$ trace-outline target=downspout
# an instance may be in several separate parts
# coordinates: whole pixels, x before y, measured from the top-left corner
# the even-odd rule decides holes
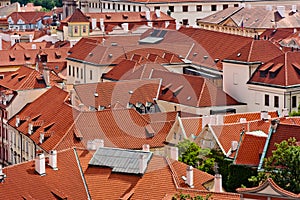
[[[233,161],[234,165],[238,154],[238,153],[242,140],[244,133],[245,135],[245,130],[242,130],[241,135],[240,133],[240,138],[237,148]]]
[[[277,122],[276,120],[272,120],[270,128],[266,142],[262,153],[262,156],[261,156],[258,168],[258,171],[262,171],[262,167],[264,159],[266,155],[267,150],[269,145],[270,140],[272,136],[272,134],[276,132],[276,126]]]

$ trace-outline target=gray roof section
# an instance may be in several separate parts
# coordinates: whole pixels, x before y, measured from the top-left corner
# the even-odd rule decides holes
[[[89,165],[104,167],[108,167],[112,168],[112,172],[122,173],[139,174],[144,174],[147,168],[147,166],[152,156],[152,152],[138,151],[124,149],[100,147],[94,154],[92,158],[89,163]],[[143,157],[144,161],[145,165],[146,164],[142,170],[140,169],[141,163],[141,157]]]

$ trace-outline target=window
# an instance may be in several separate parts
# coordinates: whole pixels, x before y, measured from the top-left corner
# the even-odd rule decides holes
[[[128,11],[130,11],[130,5],[128,5]]]
[[[211,11],[217,11],[217,5],[211,5]]]
[[[123,11],[127,10],[126,9],[126,6],[124,4],[123,6]]]
[[[71,76],[72,72],[72,70],[70,69],[72,69],[70,64],[69,67],[69,76]]]
[[[176,133],[174,131],[173,139],[176,139]]]
[[[278,96],[274,96],[274,107],[278,108],[279,106],[279,97]]]
[[[103,4],[103,8],[105,9],[106,8],[106,4],[104,2]]]
[[[75,77],[75,67],[73,65],[72,69],[72,73],[73,71],[72,76]]]
[[[83,69],[81,67],[81,79],[83,79]]]
[[[78,33],[78,26],[75,26],[74,29],[74,33]]]
[[[198,11],[198,12],[202,11],[202,5],[197,5],[196,7],[196,11]]]
[[[169,6],[168,9],[170,12],[174,12],[174,6]]]
[[[78,79],[79,77],[79,68],[77,66],[76,71],[76,75]]]
[[[182,22],[183,25],[188,25],[188,19],[183,19]]]
[[[136,12],[136,6],[134,4],[133,9],[133,11]]]
[[[86,33],[86,26],[83,26],[83,33]]]
[[[108,9],[110,9],[110,3],[108,3]]]
[[[92,70],[90,70],[90,80],[94,79],[93,78]]]
[[[115,3],[113,3],[113,10],[115,10]]]
[[[160,10],[160,6],[156,6],[155,5],[154,10]]]
[[[265,106],[269,106],[269,95],[267,94],[265,94]]]
[[[224,4],[223,6],[223,10],[228,8],[228,4]]]
[[[142,10],[140,5],[139,8],[139,12],[143,11]]]
[[[234,85],[238,85],[238,73],[233,73],[233,83]]]
[[[120,9],[120,4],[117,5],[118,9],[119,11]]]
[[[296,108],[297,106],[297,96],[292,96],[292,108]]]
[[[234,4],[234,7],[239,7],[239,4]]]
[[[184,12],[188,12],[188,6],[184,5],[186,6],[182,6],[182,11]]]

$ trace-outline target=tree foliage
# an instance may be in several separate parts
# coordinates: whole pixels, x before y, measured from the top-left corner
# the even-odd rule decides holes
[[[200,195],[192,197],[190,194],[185,194],[179,193],[181,194],[175,194],[172,198],[172,200],[209,200],[209,199],[211,195],[206,195],[206,197],[198,196]]]
[[[44,10],[50,10],[54,8],[55,6],[57,7],[61,7],[62,5],[62,0],[12,0],[11,3],[19,2],[21,5],[22,6],[27,4],[28,3],[34,3],[35,6],[42,6]]]
[[[300,146],[297,145],[295,138],[291,138],[287,140],[289,141],[284,140],[279,144],[275,144],[276,149],[269,158],[264,159],[264,170],[256,176],[251,177],[250,181],[251,181],[258,185],[260,183],[264,181],[268,178],[273,178],[274,182],[284,189],[297,194],[300,193]]]

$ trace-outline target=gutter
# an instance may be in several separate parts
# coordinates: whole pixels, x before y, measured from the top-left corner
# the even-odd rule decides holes
[[[262,64],[262,62],[261,61],[249,62],[234,60],[230,60],[224,59],[222,62],[232,63],[237,64],[251,65],[258,64]]]

